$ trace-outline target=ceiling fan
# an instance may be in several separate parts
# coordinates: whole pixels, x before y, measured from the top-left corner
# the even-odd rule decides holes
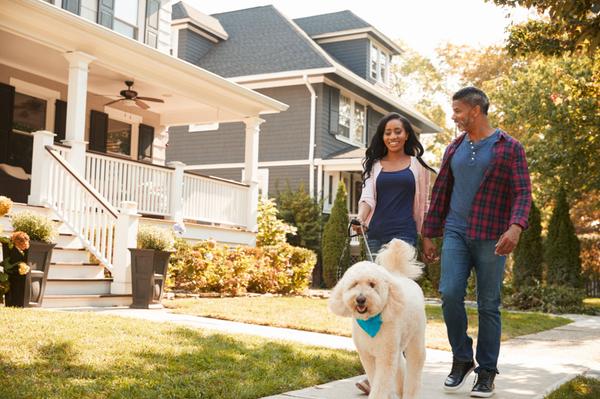
[[[109,102],[104,105],[108,105],[116,103],[120,101],[125,101],[128,103],[133,103],[139,107],[145,110],[151,107],[143,101],[149,101],[153,102],[164,103],[164,100],[155,98],[147,97],[140,97],[137,92],[132,89],[134,82],[130,80],[124,82],[126,83],[128,89],[120,91],[120,96],[123,97]]]

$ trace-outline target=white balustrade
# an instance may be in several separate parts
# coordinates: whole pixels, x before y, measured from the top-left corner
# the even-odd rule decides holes
[[[183,218],[188,219],[203,221],[211,223],[246,227],[248,218],[247,214],[249,189],[247,185],[216,178],[185,173],[183,180]]]
[[[169,205],[169,194],[173,172],[172,169],[142,163],[93,153],[86,153],[85,179],[97,190],[114,206],[118,206],[124,201],[137,203],[138,212],[146,214],[169,216],[170,212]]]

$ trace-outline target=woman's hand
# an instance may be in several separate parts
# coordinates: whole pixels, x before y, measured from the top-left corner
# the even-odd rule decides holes
[[[367,227],[359,217],[358,217],[351,219],[351,225],[354,232],[358,234],[362,234],[367,231]]]
[[[436,261],[438,257],[437,250],[437,249],[431,238],[425,237],[423,239],[423,252],[424,258],[426,262],[432,262]]]

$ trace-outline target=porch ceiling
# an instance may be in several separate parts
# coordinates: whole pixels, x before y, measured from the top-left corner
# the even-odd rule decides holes
[[[140,96],[164,99],[164,104],[150,102],[150,111],[160,114],[161,124],[170,125],[239,121],[245,118],[284,111],[289,106],[245,88],[188,63],[163,53],[54,6],[38,0],[13,0],[10,7],[0,7],[0,41],[2,48],[0,55],[0,63],[67,84],[68,78],[68,62],[64,56],[65,52],[80,51],[97,58],[89,66],[88,91],[93,94],[107,96],[107,102],[125,88],[124,80],[134,80],[134,88]]]

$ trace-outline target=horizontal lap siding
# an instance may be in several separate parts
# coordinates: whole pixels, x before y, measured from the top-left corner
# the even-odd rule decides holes
[[[368,76],[369,50],[370,43],[367,38],[360,39],[320,44],[320,46],[347,68],[366,80]]]
[[[168,146],[166,151],[167,161],[180,161],[188,165],[195,164],[204,164],[227,163],[243,162],[244,158],[245,134],[245,128],[243,123],[221,124],[219,130],[206,132],[189,132],[187,126],[179,127],[171,127],[169,130],[169,139]]]

